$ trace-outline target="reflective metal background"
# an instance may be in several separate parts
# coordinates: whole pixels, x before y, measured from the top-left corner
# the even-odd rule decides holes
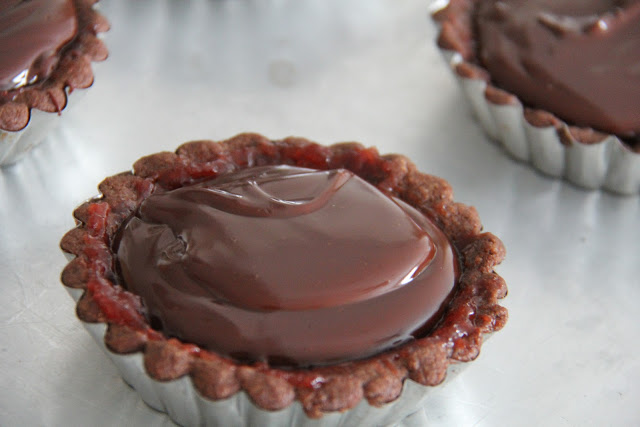
[[[128,169],[139,156],[173,148],[190,139],[224,139],[242,131],[257,131],[274,138],[298,134],[325,143],[356,139],[381,151],[407,154],[423,170],[446,178],[454,187],[457,200],[476,206],[487,229],[504,239],[509,255],[499,270],[511,291],[505,303],[512,315],[506,328],[484,345],[481,356],[457,377],[438,388],[425,407],[431,425],[625,425],[640,423],[640,323],[637,318],[640,295],[640,200],[580,190],[566,183],[550,180],[513,161],[488,142],[468,113],[460,94],[434,46],[435,33],[425,0],[273,0],[235,1],[103,0],[100,7],[113,25],[106,39],[111,58],[96,67],[96,82],[80,105],[64,113],[64,124],[22,162],[0,172],[0,425],[170,425],[168,418],[147,408],[126,384],[75,319],[73,303],[58,281],[65,260],[58,248],[60,237],[73,226],[72,208],[97,193],[96,186],[103,177]]]

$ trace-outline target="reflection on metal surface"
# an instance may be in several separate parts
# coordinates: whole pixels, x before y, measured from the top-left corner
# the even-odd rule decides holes
[[[427,4],[421,0],[226,1],[108,0],[99,5],[113,26],[106,38],[111,58],[102,63],[82,108],[70,111],[62,126],[18,164],[0,171],[0,402],[0,425],[172,425],[168,418],[149,409],[121,380],[116,370],[75,319],[73,304],[58,279],[65,262],[58,248],[60,238],[73,224],[71,213],[80,202],[94,195],[101,179],[127,169],[141,155],[173,149],[186,140],[207,138],[222,139],[243,131],[259,131],[277,139],[294,133],[328,143],[352,139],[380,147],[380,152],[399,152],[412,158],[419,168],[450,181],[459,201],[476,206],[486,226],[503,240],[509,252],[499,271],[509,285],[510,323],[486,345],[479,359],[429,397],[423,414],[431,426],[474,425],[638,424],[636,402],[640,400],[638,360],[640,325],[634,317],[640,297],[638,252],[640,199],[585,192],[563,182],[550,180],[507,158],[480,133],[437,52]],[[290,60],[294,73],[282,72],[291,85],[274,85],[270,79],[270,64]]]

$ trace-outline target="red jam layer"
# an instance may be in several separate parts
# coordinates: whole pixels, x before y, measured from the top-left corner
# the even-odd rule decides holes
[[[0,0],[0,90],[13,90],[46,79],[52,72],[58,62],[60,53],[63,47],[75,37],[78,27],[77,17],[73,0]]]
[[[589,127],[628,138],[640,136],[640,25],[640,0],[484,0],[477,3],[478,54],[481,62],[488,70],[495,83],[518,96],[527,105],[549,111],[574,125]]]
[[[165,334],[235,358],[296,366],[319,365],[367,357],[407,341],[433,327],[440,317],[454,289],[457,277],[457,258],[445,235],[420,212],[400,200],[386,195],[346,169],[323,171],[287,166],[267,166],[247,169],[198,184],[149,196],[121,230],[117,253],[121,277],[127,289],[141,297],[150,323]]]

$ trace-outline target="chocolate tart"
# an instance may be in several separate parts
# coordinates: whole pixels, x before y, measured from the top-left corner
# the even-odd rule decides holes
[[[497,302],[508,293],[504,281],[493,269],[506,255],[502,242],[493,234],[484,232],[474,208],[453,202],[451,188],[444,180],[419,172],[411,161],[400,155],[379,155],[375,148],[366,148],[357,143],[342,143],[326,147],[302,138],[289,138],[274,141],[257,134],[242,134],[225,141],[193,141],[180,146],[175,153],[163,152],[144,157],[134,163],[133,170],[107,178],[99,186],[101,195],[83,204],[73,212],[78,225],[61,240],[61,247],[71,260],[62,273],[61,281],[77,301],[77,315],[119,368],[126,382],[135,387],[147,404],[168,413],[180,425],[198,425],[215,422],[230,425],[249,423],[286,425],[309,422],[321,417],[329,425],[367,424],[372,425],[391,424],[418,410],[429,388],[443,382],[449,367],[476,359],[485,335],[501,329],[507,320],[507,310]],[[318,366],[279,366],[263,361],[242,361],[164,334],[144,316],[141,299],[121,286],[122,276],[115,258],[123,226],[151,196],[177,189],[184,189],[203,181],[267,165],[286,165],[322,171],[344,169],[419,211],[442,231],[454,249],[459,267],[455,288],[434,327],[414,339],[369,357]]]
[[[635,95],[630,95],[626,107],[609,107],[607,100],[634,93],[637,87],[633,80],[627,81],[631,91],[617,86],[621,74],[637,53],[632,47],[624,57],[622,65],[603,62],[599,67],[609,69],[611,88],[597,87],[595,78],[576,83],[580,70],[591,67],[577,59],[570,59],[567,52],[584,50],[581,56],[591,55],[591,45],[595,52],[606,39],[606,32],[624,24],[631,43],[633,31],[638,32],[637,20],[640,15],[640,2],[602,2],[612,9],[589,15],[585,12],[567,15],[542,12],[529,26],[537,25],[535,31],[518,36],[518,27],[510,20],[499,41],[495,40],[483,47],[479,35],[481,20],[492,20],[482,30],[485,37],[495,37],[499,26],[513,18],[509,2],[503,3],[509,15],[499,16],[500,12],[488,11],[494,2],[479,0],[449,0],[446,5],[433,12],[432,17],[440,27],[437,43],[460,86],[474,114],[489,137],[499,143],[513,158],[530,164],[545,175],[561,178],[586,189],[603,189],[620,194],[632,195],[640,192],[640,132],[637,127],[637,107],[631,107]],[[515,49],[519,46],[533,46],[541,53],[541,46],[555,45],[556,40],[561,48],[547,56],[536,52],[535,61],[549,61],[539,65],[528,57],[529,51],[524,48],[518,53]],[[567,83],[546,83],[545,66],[560,72],[566,68],[573,70],[565,76]],[[516,82],[505,82],[509,88],[500,83],[506,68],[515,69]],[[583,100],[573,88],[581,85],[592,90]],[[486,53],[488,48],[502,48],[510,43],[514,44],[497,53]],[[614,50],[602,48],[608,58]],[[570,4],[562,3],[563,11],[571,8]],[[579,3],[580,8],[599,7],[588,5]],[[636,113],[635,131],[631,124]],[[527,38],[542,35],[538,41]],[[618,29],[615,37],[623,37]],[[492,75],[490,68],[501,76]],[[573,44],[583,46],[570,49]],[[557,93],[548,88],[559,88]],[[611,41],[614,46],[622,43]]]
[[[13,163],[44,138],[58,117],[68,104],[70,94],[78,89],[86,89],[93,84],[94,78],[91,62],[105,60],[109,52],[97,35],[108,30],[109,25],[105,18],[94,10],[95,0],[70,0],[66,2],[56,2],[57,9],[50,11],[44,9],[50,4],[43,2],[26,3],[18,1],[4,7],[0,16],[7,28],[3,33],[3,52],[6,58],[19,58],[25,63],[7,64],[6,73],[16,67],[27,68],[19,75],[7,74],[5,83],[0,88],[0,166]],[[56,37],[63,41],[71,33],[71,39],[52,49],[50,40]],[[34,38],[33,45],[28,45],[32,51],[24,52],[23,38]],[[75,16],[71,25],[69,17],[52,19],[52,15],[57,13]]]

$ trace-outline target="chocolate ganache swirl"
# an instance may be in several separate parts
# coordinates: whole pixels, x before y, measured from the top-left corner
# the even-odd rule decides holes
[[[58,62],[60,53],[63,47],[75,37],[78,25],[75,7],[72,0],[0,0],[0,90],[12,90],[46,79],[52,72]]]
[[[549,111],[573,125],[589,127],[628,138],[637,138],[640,133],[640,0],[484,0],[478,2],[477,11],[478,54],[481,62],[489,71],[493,80],[501,87],[517,95],[529,106]]]
[[[167,334],[238,359],[299,366],[319,365],[366,357],[407,341],[433,327],[437,322],[454,290],[458,271],[457,258],[445,235],[420,212],[398,199],[386,195],[370,184],[346,170],[323,171],[287,166],[267,166],[245,169],[205,182],[150,196],[141,205],[137,213],[121,229],[117,250],[121,279],[128,290],[140,296],[151,325]]]

